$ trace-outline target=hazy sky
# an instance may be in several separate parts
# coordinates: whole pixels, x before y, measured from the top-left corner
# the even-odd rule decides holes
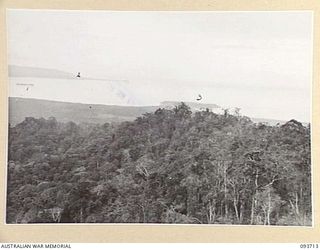
[[[194,101],[199,93],[203,94],[203,103],[214,103],[224,107],[240,107],[243,113],[250,116],[285,120],[293,118],[303,121],[310,121],[312,68],[312,12],[130,12],[64,11],[39,11],[9,10],[7,19],[8,29],[9,64],[57,69],[69,72],[81,72],[83,76],[112,79],[125,79],[129,93],[137,99],[139,105],[153,105],[165,100],[180,101]],[[93,102],[95,96],[102,94],[100,90],[89,96],[78,87],[79,96],[83,96],[82,102],[87,103]]]

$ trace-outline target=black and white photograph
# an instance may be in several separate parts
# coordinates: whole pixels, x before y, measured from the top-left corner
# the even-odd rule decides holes
[[[312,167],[311,162],[311,132],[313,56],[313,11],[121,11],[6,9],[9,97],[5,218],[7,224],[53,224],[60,223],[77,224],[191,224],[313,227]]]

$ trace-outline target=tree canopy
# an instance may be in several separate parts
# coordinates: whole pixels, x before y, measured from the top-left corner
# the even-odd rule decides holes
[[[282,125],[272,126],[260,123],[253,123],[250,119],[239,114],[232,115],[227,112],[221,115],[206,110],[193,113],[187,105],[183,103],[173,109],[159,109],[152,113],[146,113],[134,121],[102,125],[92,124],[60,123],[55,118],[45,119],[26,118],[23,122],[9,129],[7,208],[7,223],[174,223],[280,225],[311,225],[312,212],[311,185],[310,126],[304,126],[297,121],[292,120]]]

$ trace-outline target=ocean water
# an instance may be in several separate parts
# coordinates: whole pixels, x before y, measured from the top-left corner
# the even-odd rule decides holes
[[[9,96],[14,97],[44,99],[57,101],[81,103],[118,105],[136,105],[137,103],[135,98],[126,87],[126,82],[116,81],[115,82],[101,79],[83,79],[79,78],[69,79],[62,79],[27,77],[10,77],[9,80],[10,85],[9,88]]]
[[[304,89],[284,88],[274,88],[245,86],[231,87],[215,84],[204,86],[195,84],[185,85],[177,83],[168,84],[167,82],[145,81],[131,81],[130,83],[125,81],[113,81],[101,79],[71,78],[61,79],[30,77],[10,77],[9,96],[16,97],[42,99],[67,102],[80,103],[113,105],[136,106],[145,106],[158,105],[164,101],[176,101],[195,102],[199,92],[203,97],[202,103],[216,104],[224,108],[232,108],[237,107],[241,109],[241,114],[249,117],[282,120],[296,119],[302,122],[310,122],[311,108],[311,92]]]

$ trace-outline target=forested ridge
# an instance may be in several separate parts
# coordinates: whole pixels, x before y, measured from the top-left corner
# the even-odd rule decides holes
[[[72,122],[64,123],[58,122],[55,118],[45,119],[26,118],[23,122],[9,128],[7,202],[7,223],[171,223],[281,225],[311,225],[312,212],[311,185],[310,126],[303,126],[300,122],[292,120],[282,125],[270,126],[266,124],[256,123],[238,113],[231,115],[227,111],[223,114],[216,114],[208,110],[192,113],[187,105],[183,103],[173,109],[159,109],[152,113],[147,113],[133,121],[116,124],[77,124]]]

